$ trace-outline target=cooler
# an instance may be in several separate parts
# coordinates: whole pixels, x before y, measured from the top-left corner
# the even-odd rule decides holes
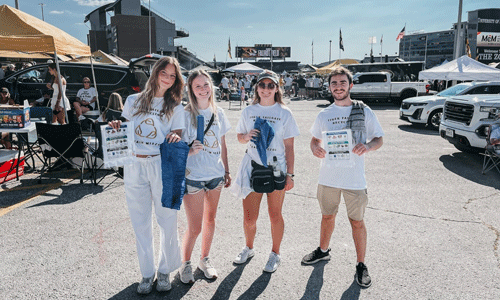
[[[18,158],[17,160],[18,150],[14,150],[0,149],[0,183],[3,183],[12,179],[16,179],[16,175],[20,176],[24,175],[24,155],[21,151],[21,161],[19,165],[19,169],[17,175],[16,172],[16,167],[18,163]]]

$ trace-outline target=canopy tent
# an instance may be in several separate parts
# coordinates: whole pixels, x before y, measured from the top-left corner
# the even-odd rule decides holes
[[[500,81],[500,70],[481,63],[465,55],[448,63],[423,71],[419,72],[419,80],[458,80],[462,81],[469,80],[483,80],[481,81],[493,80]]]
[[[306,64],[306,65],[300,68],[300,72],[305,73],[312,73],[316,72],[316,71],[318,68],[312,65],[308,64]]]
[[[226,69],[222,71],[225,72],[233,72],[237,74],[256,74],[260,73],[265,69],[260,68],[249,63],[242,63]]]
[[[208,73],[214,73],[219,71],[216,69],[214,69],[208,66],[200,65],[190,70],[190,72],[193,71],[203,70],[207,72]]]
[[[130,64],[125,60],[117,56],[110,54],[108,54],[100,50],[99,50],[92,52],[92,59],[94,63],[109,64],[127,66]],[[68,62],[90,63],[90,57],[86,56],[84,57],[79,57],[71,60]]]
[[[58,55],[90,56],[90,47],[58,28],[28,14],[4,4],[0,6],[0,51],[18,51],[32,53],[54,53],[56,66],[58,74],[58,82],[61,82],[60,74],[59,59]],[[95,84],[95,76],[93,66],[92,67],[93,78]],[[66,120],[68,120],[67,109],[65,106]],[[64,107],[65,101],[62,101]]]
[[[342,65],[354,64],[358,64],[360,63],[356,60],[352,59],[338,59],[332,63],[316,70],[316,73],[321,74],[329,74],[335,66]]]

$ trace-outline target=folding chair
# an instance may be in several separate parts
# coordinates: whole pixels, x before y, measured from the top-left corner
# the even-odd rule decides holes
[[[59,163],[66,163],[78,169],[81,173],[80,183],[83,183],[84,165],[85,163],[88,168],[92,168],[87,158],[87,148],[83,139],[80,124],[76,123],[61,125],[55,125],[39,123],[36,123],[38,142],[42,150],[43,158],[43,166],[40,175],[38,179],[38,183],[41,183],[41,179],[44,174]],[[81,166],[74,162],[71,158],[78,158],[82,158]],[[53,163],[52,158],[57,158]]]
[[[45,120],[46,123],[49,124],[52,122],[52,109],[49,107],[39,107],[33,106],[35,107],[30,107],[30,119],[41,119]]]
[[[231,105],[239,105],[239,109],[243,108],[242,107],[242,104],[243,100],[241,98],[240,94],[236,93],[231,93],[229,97],[229,110],[231,109]],[[236,102],[238,103],[235,103]]]
[[[495,167],[500,174],[499,163],[500,165],[500,145],[492,145],[490,140],[491,134],[494,130],[500,130],[500,124],[492,124],[488,127],[486,140],[487,144],[485,148],[484,156],[482,174],[484,174]]]
[[[92,155],[92,178],[95,185],[98,185],[107,175],[111,173],[115,173],[123,179],[123,169],[118,167],[118,170],[112,169],[103,169],[104,163],[98,163],[98,160],[103,160],[103,154],[101,126],[109,124],[106,122],[96,122],[94,125],[94,129],[97,145],[93,145],[93,147],[89,147],[90,154]],[[102,169],[106,171],[106,174],[97,182],[97,171]]]
[[[38,153],[38,147],[36,147],[37,141],[37,137],[35,136],[35,132],[33,132],[33,136],[26,134],[22,134],[21,139],[19,142],[22,143],[24,142],[29,144],[30,147],[27,147],[27,152],[25,157],[26,163],[30,157],[32,162],[34,169],[35,165],[34,157],[37,156],[41,160],[42,160]],[[49,107],[39,107],[33,106],[35,107],[30,107],[30,118],[32,122],[37,119],[47,124],[51,124],[53,115],[52,109]]]

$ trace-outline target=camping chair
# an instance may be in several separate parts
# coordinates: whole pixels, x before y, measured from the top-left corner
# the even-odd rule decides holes
[[[104,164],[102,161],[103,159],[103,154],[101,126],[109,124],[106,122],[96,122],[94,125],[95,139],[96,137],[97,144],[89,147],[90,154],[92,155],[92,178],[95,185],[98,185],[107,175],[111,173],[115,173],[123,179],[123,169],[119,168],[116,170],[112,168],[110,169],[103,169]],[[107,173],[97,182],[97,171],[102,169]],[[101,162],[98,162],[99,159]]]
[[[231,110],[231,106],[234,105],[239,105],[239,109],[243,108],[242,107],[242,104],[244,100],[241,99],[241,95],[238,93],[231,93],[229,96],[229,110]]]
[[[54,168],[59,164],[66,163],[78,169],[81,173],[80,183],[83,183],[84,164],[86,164],[89,169],[91,166],[87,158],[87,150],[82,135],[80,125],[76,123],[61,125],[55,125],[39,123],[36,123],[38,142],[42,150],[43,158],[43,166],[40,172],[38,183],[41,183],[41,179],[44,174],[52,168]],[[81,166],[74,162],[71,158],[78,158],[82,158]],[[52,158],[57,158],[53,163]]]
[[[500,130],[500,124],[491,124],[488,128],[486,140],[487,144],[485,148],[484,156],[482,173],[483,175],[490,170],[496,168],[499,173],[500,171],[499,167],[500,161],[500,145],[492,145],[490,140],[491,134],[494,130]]]
[[[106,113],[106,121],[118,120],[125,121],[125,118],[122,117],[122,111],[112,110],[114,109],[108,109]]]

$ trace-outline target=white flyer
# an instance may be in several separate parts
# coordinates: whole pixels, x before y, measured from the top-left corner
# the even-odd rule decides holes
[[[133,122],[122,122],[119,129],[114,129],[108,125],[102,125],[101,128],[103,156],[103,161],[106,168],[123,166],[132,162],[134,142]]]
[[[353,149],[352,134],[351,129],[342,129],[344,130],[326,131],[322,131],[323,139],[323,147],[326,152],[326,156],[324,162],[327,166],[342,167],[350,167],[354,166],[354,162],[352,150]]]

